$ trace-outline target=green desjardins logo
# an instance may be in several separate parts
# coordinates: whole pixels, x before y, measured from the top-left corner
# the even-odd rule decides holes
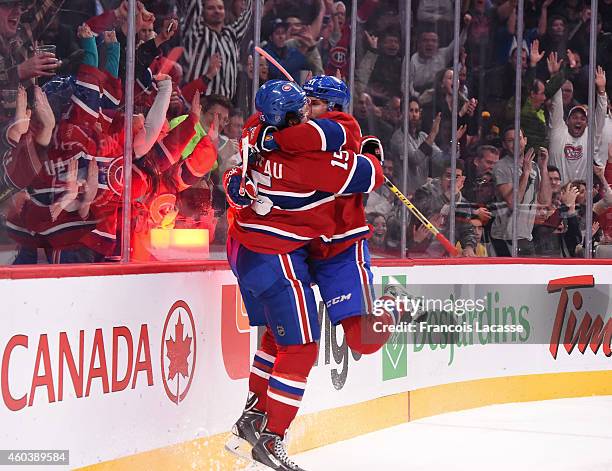
[[[527,343],[531,334],[531,326],[528,319],[530,308],[524,304],[517,307],[510,305],[500,306],[501,296],[499,291],[493,290],[487,292],[483,311],[479,313],[469,311],[463,319],[469,323],[479,322],[482,324],[509,323],[521,326],[521,332],[509,334],[489,333],[468,333],[441,335],[433,336],[426,333],[411,333],[403,331],[393,333],[386,344],[382,349],[382,363],[383,381],[406,377],[408,370],[408,349],[412,348],[414,353],[438,350],[446,350],[448,354],[448,366],[452,366],[459,348],[475,345],[483,345],[497,343]],[[382,277],[382,292],[389,285],[394,285],[409,289],[406,275],[391,275]],[[440,313],[430,311],[431,320],[440,319]],[[454,298],[450,294],[449,299]]]
[[[408,345],[406,332],[397,332],[392,334],[389,340],[382,348],[382,353],[383,381],[406,377],[407,375],[407,351]],[[406,287],[406,275],[399,275],[395,276],[382,276],[382,285],[383,293],[386,286],[390,284]]]

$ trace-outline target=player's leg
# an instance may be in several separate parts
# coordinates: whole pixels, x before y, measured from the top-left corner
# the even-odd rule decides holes
[[[310,286],[311,281],[306,262],[307,254],[305,248],[291,253],[277,256],[277,272],[279,276],[277,283],[257,298],[266,306],[267,321],[275,338],[278,350],[274,366],[270,375],[267,394],[266,416],[267,421],[259,440],[253,448],[253,459],[275,470],[300,470],[288,459],[284,446],[283,439],[298,411],[305,391],[308,376],[317,358],[317,341],[320,336],[317,308],[313,292]]]
[[[268,382],[277,354],[277,347],[273,336],[269,329],[265,330],[260,347],[254,356],[249,378],[249,390],[247,400],[243,412],[232,428],[232,434],[226,443],[226,449],[246,459],[251,459],[251,448],[258,440],[263,423],[266,409]],[[254,287],[250,276],[248,267],[261,262],[261,260],[256,260],[258,254],[249,253],[233,239],[228,239],[228,258],[231,267],[238,280],[243,302],[247,312],[250,326],[266,326],[265,310],[263,304],[255,297],[250,289]]]
[[[273,335],[269,327],[267,327],[262,337],[261,344],[258,350],[255,354],[249,378],[249,391],[256,398],[251,401],[253,403],[253,409],[265,412],[267,409],[267,394],[269,379],[277,357],[278,349]]]
[[[254,357],[249,377],[249,390],[246,403],[241,415],[232,427],[232,433],[226,443],[226,448],[233,453],[246,459],[251,459],[251,448],[258,440],[264,421],[267,397],[268,379],[274,363],[277,349],[273,337],[267,329],[263,336],[261,345]],[[241,286],[242,299],[249,317],[250,326],[258,326],[265,325],[265,318],[263,306],[245,288]]]
[[[330,320],[334,325],[342,324],[347,342],[351,349],[363,354],[369,354],[378,351],[386,342],[391,334],[386,326],[396,322],[393,313],[383,309],[375,307],[373,288],[373,275],[370,268],[370,259],[367,241],[360,240],[344,251],[331,258],[310,261],[311,272],[326,305]]]

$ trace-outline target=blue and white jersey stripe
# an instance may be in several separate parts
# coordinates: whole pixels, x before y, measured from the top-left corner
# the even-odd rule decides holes
[[[355,160],[346,183],[339,193],[343,194],[368,193],[372,191],[375,185],[376,171],[372,162],[365,156],[359,154],[355,156]]]
[[[316,191],[313,192],[304,196],[296,196],[285,194],[279,194],[282,192],[268,192],[262,188],[259,192],[267,197],[272,201],[274,208],[282,210],[293,211],[302,211],[307,210],[325,203],[333,201],[335,198],[333,194],[328,192]]]
[[[341,150],[346,143],[346,132],[343,126],[337,122],[329,119],[315,119],[307,121],[307,124],[311,125],[319,134],[321,141],[321,151],[329,151],[331,152]]]
[[[244,228],[254,232],[258,232],[275,236],[282,239],[294,241],[308,241],[312,239],[311,237],[300,236],[300,235],[271,226],[263,224],[258,224],[244,223],[236,219],[235,223]]]
[[[337,243],[345,241],[368,233],[370,230],[369,226],[365,225],[365,226],[358,227],[344,233],[340,234],[335,234],[331,237],[321,236],[321,239],[326,243]]]

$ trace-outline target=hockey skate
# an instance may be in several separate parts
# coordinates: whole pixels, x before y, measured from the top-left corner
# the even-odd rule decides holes
[[[243,412],[241,416],[233,426],[230,438],[226,442],[225,446],[227,450],[240,457],[247,460],[252,460],[251,450],[260,437],[260,432],[264,423],[265,413],[253,408],[257,401],[257,397],[253,394],[250,394]]]
[[[274,470],[279,471],[306,471],[291,461],[287,454],[284,441],[279,435],[266,431],[262,431],[258,441],[253,447],[252,452],[252,457],[253,463],[248,469],[253,471],[257,470],[264,471]]]
[[[428,314],[424,310],[420,308],[413,312],[409,310],[408,312],[401,311],[397,311],[393,313],[396,318],[396,324],[402,322],[409,323],[413,322],[415,323],[424,320]],[[403,286],[395,284],[390,284],[385,287],[383,294],[385,296],[389,296],[394,299],[400,298],[408,302],[415,298]]]

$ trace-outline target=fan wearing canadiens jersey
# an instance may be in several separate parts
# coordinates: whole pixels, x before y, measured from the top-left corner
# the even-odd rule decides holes
[[[49,262],[62,258],[77,262],[93,261],[94,255],[88,251],[71,250],[76,242],[94,231],[99,219],[90,211],[96,191],[99,186],[97,181],[93,190],[78,193],[76,180],[87,183],[105,174],[95,169],[96,165],[103,166],[106,161],[113,161],[100,152],[100,143],[108,133],[111,120],[107,113],[116,109],[122,96],[121,83],[118,74],[120,47],[113,32],[105,32],[106,63],[98,68],[98,54],[94,35],[86,25],[81,25],[77,34],[86,53],[74,79],[70,106],[61,119],[54,133],[43,168],[29,184],[27,190],[30,198],[26,199],[20,210],[9,215],[6,222],[9,235],[21,246],[14,264],[36,263],[36,248],[41,247],[48,249]],[[50,255],[53,249],[61,246],[72,248],[62,256]]]
[[[227,445],[230,450],[239,453],[249,444],[253,446],[251,456],[257,462],[277,470],[300,470],[287,458],[282,438],[297,413],[305,388],[307,378],[316,359],[320,328],[308,263],[308,243],[330,232],[329,225],[333,223],[335,194],[370,192],[382,183],[382,170],[375,158],[348,151],[342,155],[342,162],[332,153],[321,151],[290,154],[280,151],[261,153],[247,168],[251,191],[241,192],[242,171],[238,168],[228,170],[223,179],[231,209],[228,243],[228,260],[237,278],[251,325],[267,325],[260,349],[255,355],[249,382],[250,395],[243,414],[234,426],[232,438]],[[263,85],[256,95],[256,105],[265,123],[282,129],[303,122],[307,101],[304,93],[295,83],[274,80]],[[254,116],[246,125],[247,130],[259,123],[259,116]]]
[[[31,196],[7,222],[9,233],[21,246],[15,264],[36,263],[36,247],[45,247],[50,263],[76,263],[101,261],[112,252],[116,241],[118,213],[122,200],[123,186],[123,115],[116,112],[121,99],[121,82],[118,76],[120,49],[114,33],[106,32],[104,36],[107,51],[105,65],[99,67],[95,37],[87,25],[82,25],[78,32],[82,45],[87,53],[74,82],[70,105],[56,130],[44,168],[30,184],[27,189]],[[134,115],[133,140],[136,159],[163,161],[172,160],[169,151],[171,137],[163,144],[158,142],[170,101],[172,86],[170,77],[159,73],[156,77],[158,92],[146,116]],[[137,199],[147,188],[147,176],[135,166],[132,178],[132,196]],[[191,167],[188,163],[180,177],[184,179]],[[77,190],[78,184],[84,188],[83,193]],[[193,132],[185,128],[184,133]]]

